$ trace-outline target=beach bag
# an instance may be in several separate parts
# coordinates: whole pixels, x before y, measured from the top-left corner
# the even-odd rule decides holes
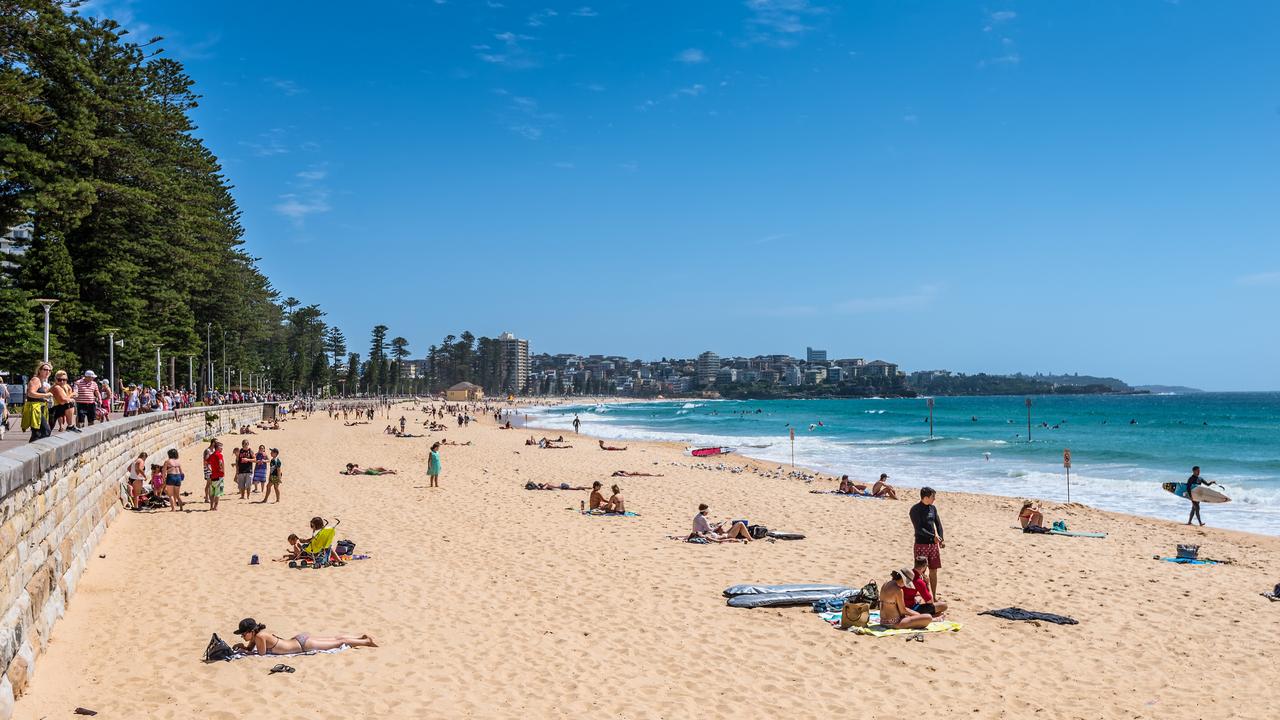
[[[851,627],[866,627],[869,622],[870,605],[866,603],[856,602],[845,603],[843,608],[840,623],[840,628],[845,631]]]
[[[1182,559],[1194,560],[1198,558],[1198,553],[1200,546],[1196,544],[1179,544],[1177,547],[1177,558]]]
[[[1035,525],[1029,525],[1023,529],[1023,533],[1034,534],[1049,534],[1051,531],[1041,526]]]
[[[849,601],[866,603],[873,606],[878,605],[879,599],[879,586],[876,582],[872,581],[861,588]]]
[[[235,654],[231,647],[214,632],[205,651],[204,658],[204,662],[229,661],[233,658]]]
[[[343,539],[345,540],[339,540],[336,544],[336,551],[341,556],[349,556],[354,554],[355,544],[351,541]]]
[[[769,531],[767,527],[760,525],[755,525],[748,528],[749,533],[752,538],[758,540],[767,537]]]

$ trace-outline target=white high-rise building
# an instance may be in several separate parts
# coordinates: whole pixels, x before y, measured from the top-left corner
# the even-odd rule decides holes
[[[18,266],[12,261],[24,252],[20,244],[31,241],[33,227],[30,223],[26,223],[8,228],[6,232],[0,236],[0,269],[14,269]]]
[[[508,393],[515,394],[523,393],[527,386],[529,370],[528,340],[516,338],[511,332],[504,332],[498,339],[501,350],[502,382],[502,390]]]
[[[696,372],[699,385],[705,387],[711,386],[715,384],[720,368],[720,358],[715,352],[707,351],[698,356],[697,361],[697,370]]]

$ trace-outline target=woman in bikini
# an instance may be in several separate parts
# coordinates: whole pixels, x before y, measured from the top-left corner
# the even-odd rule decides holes
[[[164,487],[171,500],[171,511],[181,511],[185,504],[180,497],[180,487],[184,479],[182,468],[178,459],[179,455],[177,449],[169,449],[167,453],[168,457],[161,468],[161,474],[164,479]]]
[[[1028,500],[1024,502],[1018,516],[1019,523],[1023,529],[1032,526],[1044,527],[1044,520],[1042,512],[1034,506],[1033,502]]]
[[[369,475],[374,476],[388,474],[396,474],[397,471],[382,467],[362,468],[357,464],[353,463],[348,463],[343,474],[350,475]]]
[[[353,647],[377,647],[377,645],[367,634],[359,636],[348,635],[326,636],[315,636],[308,633],[300,633],[290,638],[283,638],[266,631],[266,626],[258,623],[252,618],[244,618],[240,623],[236,632],[245,642],[233,646],[233,650],[249,654],[266,655],[282,655],[312,651],[332,650],[345,645]]]
[[[144,450],[129,464],[128,477],[131,499],[135,510],[142,510],[143,485],[146,479],[146,460],[148,455]]]

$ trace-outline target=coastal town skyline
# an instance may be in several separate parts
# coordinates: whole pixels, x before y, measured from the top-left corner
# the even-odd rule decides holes
[[[1280,68],[1265,31],[1280,11],[1274,4],[1247,1],[1228,14],[1197,2],[1034,7],[968,2],[901,8],[808,1],[626,6],[448,2],[395,5],[376,35],[353,34],[329,12],[301,13],[288,6],[100,0],[80,11],[117,19],[140,39],[163,34],[165,54],[183,61],[198,84],[197,132],[219,156],[241,209],[247,247],[279,292],[323,305],[327,321],[358,337],[380,322],[419,343],[449,327],[517,329],[546,350],[694,355],[708,348],[743,356],[820,342],[840,356],[875,352],[905,366],[1000,372],[1052,368],[1214,389],[1273,389],[1280,340],[1255,328],[1280,306],[1280,258],[1268,179],[1277,159],[1274,77]],[[352,278],[333,261],[357,257],[363,247],[380,256],[374,292],[344,293]],[[1236,38],[1213,46],[1214,63],[1186,51],[1206,37]]]

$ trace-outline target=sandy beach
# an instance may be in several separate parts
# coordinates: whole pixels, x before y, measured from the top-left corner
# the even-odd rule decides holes
[[[909,563],[912,535],[907,511],[918,495],[903,487],[896,502],[810,494],[835,483],[762,476],[778,467],[734,456],[701,461],[666,443],[630,443],[627,452],[603,452],[584,433],[565,451],[525,446],[529,430],[499,430],[491,417],[442,433],[423,430],[424,414],[401,405],[391,410],[423,438],[384,435],[385,417],[352,428],[321,413],[248,437],[252,444],[280,448],[286,471],[281,503],[262,505],[225,497],[218,511],[127,513],[110,527],[15,712],[19,719],[66,717],[79,705],[108,718],[819,717],[1126,718],[1271,717],[1280,698],[1271,648],[1280,630],[1280,605],[1258,595],[1279,581],[1280,539],[1104,512],[1077,505],[1042,504],[1049,519],[1065,518],[1073,529],[1107,532],[1106,540],[1025,535],[1016,530],[1017,499],[940,492],[937,503],[948,536],[939,587],[962,631],[924,635],[923,643],[839,633],[807,608],[740,610],[727,607],[720,591],[734,583],[836,582],[860,586]],[[236,624],[247,615],[281,634],[369,633],[381,647],[286,659],[296,673],[267,675],[276,659],[256,658],[206,665],[199,660],[212,632],[233,643]],[[329,570],[293,570],[271,561],[314,515],[342,520],[337,533],[373,557]],[[686,535],[699,502],[710,503],[712,518],[746,518],[774,529],[806,533],[807,540],[702,546],[674,541],[668,535]],[[575,512],[586,492],[525,491],[527,482],[621,484],[635,518],[589,517]],[[1009,606],[1073,616],[1077,626],[1009,622],[977,613]],[[1158,562],[1181,542],[1199,543],[1204,555],[1233,562],[1208,568]],[[440,489],[426,489],[426,449],[442,436],[471,446],[445,446]],[[397,468],[397,476],[349,477],[338,473],[346,462]],[[610,478],[614,470],[662,473],[666,477]],[[201,453],[194,446],[182,452],[193,476]]]

